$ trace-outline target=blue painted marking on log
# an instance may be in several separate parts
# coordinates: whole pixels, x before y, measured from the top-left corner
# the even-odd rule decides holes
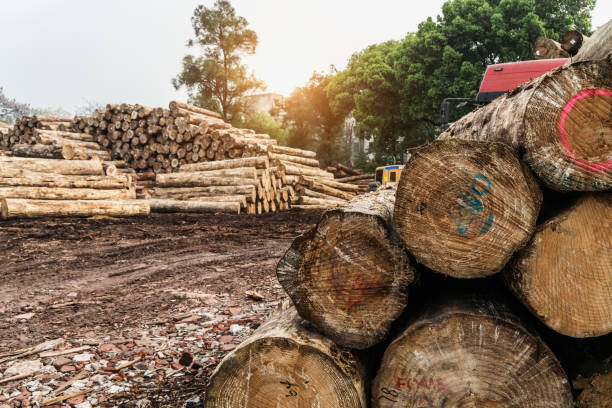
[[[480,197],[488,194],[491,188],[491,183],[488,177],[483,174],[478,174],[473,177],[471,188],[472,192],[467,192],[463,193],[459,201],[459,207],[455,212],[454,216],[449,213],[450,218],[454,223],[459,233],[463,235],[467,234],[469,228],[481,215],[484,210],[484,207]],[[480,229],[480,234],[483,234],[490,230],[494,222],[494,214],[491,212]],[[479,190],[476,184],[477,180],[483,180],[487,184],[486,188]]]
[[[494,220],[494,216],[493,213],[490,213],[488,218],[487,220],[481,229],[480,234],[484,234],[485,233],[490,229],[492,225]]]
[[[473,178],[472,187],[472,191],[480,196],[487,194],[490,191],[491,187],[491,183],[488,177],[482,174],[478,174]],[[481,191],[476,188],[476,184],[475,184],[478,179],[484,180],[487,184],[487,189]]]

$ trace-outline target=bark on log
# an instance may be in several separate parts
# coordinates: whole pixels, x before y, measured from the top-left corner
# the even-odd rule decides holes
[[[576,406],[579,408],[607,408],[612,407],[612,372],[595,375],[588,379],[588,384],[578,397]]]
[[[331,199],[331,197],[327,199],[316,198],[312,197],[305,196],[301,196],[299,199],[299,204],[308,204],[325,205],[330,206],[327,208],[334,208],[340,206],[346,205],[346,200],[335,199]]]
[[[394,189],[382,189],[374,193],[358,197],[339,209],[326,212],[314,229],[302,236],[296,238],[277,266],[277,278],[292,300],[301,316],[309,321],[331,339],[340,345],[360,349],[372,346],[385,338],[392,323],[400,314],[407,304],[407,287],[414,280],[415,274],[407,253],[393,229]]]
[[[366,408],[366,376],[364,367],[350,351],[338,347],[328,339],[309,329],[307,325],[292,308],[273,318],[256,330],[251,336],[225,357],[212,374],[205,398],[204,408],[231,408],[307,407]]]
[[[592,337],[604,335],[612,331],[612,253],[610,245],[610,237],[612,233],[612,193],[601,193],[584,195],[572,206],[539,226],[532,240],[515,258],[505,272],[505,276],[511,287],[524,304],[549,327],[565,335],[575,337]]]
[[[169,104],[169,109],[172,110],[179,108],[206,116],[210,116],[214,118],[222,119],[222,117],[219,113],[215,112],[202,108],[197,107],[176,101],[171,101]]]
[[[354,181],[369,180],[374,181],[375,177],[373,174],[361,174],[363,175],[352,176],[336,179],[334,180],[341,183],[346,183]]]
[[[459,278],[472,278],[488,276],[500,271],[514,253],[525,245],[533,234],[542,199],[541,191],[527,167],[521,163],[508,146],[501,143],[451,140],[435,142],[416,149],[402,172],[398,188],[394,217],[397,230],[409,251],[421,263],[431,269],[447,275]]]
[[[144,200],[150,208],[151,212],[170,213],[233,213],[240,214],[241,202],[215,202],[193,201],[167,200],[154,200]]]
[[[206,196],[234,195],[243,195],[248,197],[249,201],[254,202],[257,198],[257,191],[255,186],[251,185],[237,185],[235,186],[217,186],[201,187],[179,188],[155,188],[155,195],[161,197],[168,197],[174,195],[180,196],[188,198],[199,196],[203,197]]]
[[[212,170],[236,168],[252,167],[261,168],[269,168],[269,159],[265,156],[258,156],[254,157],[235,159],[225,160],[221,161],[207,162],[188,164],[181,166],[179,170],[182,172],[195,172]]]
[[[551,188],[561,191],[589,191],[612,189],[612,124],[609,113],[612,108],[612,86],[609,79],[612,75],[612,59],[605,60],[581,62],[555,69],[532,81],[518,87],[513,91],[498,98],[488,105],[465,116],[453,124],[439,139],[456,138],[460,139],[501,141],[509,144],[517,150],[524,148],[526,160],[537,175]]]
[[[606,59],[612,54],[612,19],[597,29],[592,35],[587,43],[582,46],[576,55],[572,58],[572,62]]]
[[[544,59],[567,58],[569,57],[568,52],[564,50],[558,42],[548,38],[541,37],[536,40],[533,49],[533,55],[535,60]]]
[[[236,186],[249,185],[258,186],[260,183],[258,179],[249,178],[231,177],[219,176],[221,177],[209,177],[201,176],[200,173],[169,173],[165,174],[156,174],[156,184],[161,187],[196,187],[219,186]]]
[[[355,176],[361,174],[360,171],[358,171],[350,167],[344,165],[340,163],[337,163],[335,167],[339,170],[340,170],[348,174],[348,175],[352,175]]]
[[[17,199],[1,199],[0,204],[2,219],[17,218],[62,217],[80,217],[103,216],[121,217],[126,216],[143,216],[149,214],[149,206],[143,201],[96,200],[39,200]]]
[[[68,176],[53,174],[44,174],[18,170],[13,173],[4,173],[4,175],[9,174],[14,175],[3,177],[3,171],[0,171],[0,187],[20,186],[58,188],[78,188],[101,189],[124,189],[132,186],[132,181],[130,177],[121,175],[112,177],[106,176]]]
[[[315,180],[319,183],[324,184],[336,189],[350,192],[355,193],[359,191],[359,187],[353,184],[347,183],[341,183],[337,181],[330,179],[319,178]],[[300,177],[297,181],[298,183],[302,183],[302,178]],[[305,177],[304,179],[313,179],[310,177]]]
[[[70,146],[64,149],[64,146],[55,144],[48,145],[40,144],[28,145],[30,144],[19,144],[12,146],[11,150],[15,156],[20,157],[40,158],[55,159],[63,159],[70,160],[73,156],[73,150]]]
[[[134,189],[99,189],[77,188],[40,187],[39,187],[12,186],[14,187],[0,187],[0,198],[46,199],[53,200],[127,200],[136,198],[136,194]]]
[[[291,175],[302,175],[307,176],[324,178],[333,179],[333,174],[325,171],[318,168],[310,167],[300,166],[295,163],[281,161],[278,167],[282,169],[286,174]]]
[[[310,188],[312,190],[323,193],[329,196],[340,198],[344,200],[349,200],[353,199],[356,195],[337,189],[316,181],[304,178],[300,180],[300,185]]]
[[[573,56],[578,53],[578,52],[583,45],[586,45],[590,38],[586,36],[579,31],[575,30],[569,30],[562,38],[561,43],[561,47],[571,56]]]
[[[13,169],[20,169],[44,173],[50,173],[68,175],[104,175],[101,160],[65,160],[43,159],[30,158],[8,157],[0,157],[0,175],[2,172],[2,168]]]
[[[503,407],[542,408],[547,407],[570,408],[574,406],[568,381],[562,367],[553,354],[541,339],[527,331],[515,318],[497,304],[489,301],[476,301],[472,304],[451,303],[445,299],[446,305],[429,311],[408,325],[386,350],[380,367],[372,387],[372,408],[403,407]]]

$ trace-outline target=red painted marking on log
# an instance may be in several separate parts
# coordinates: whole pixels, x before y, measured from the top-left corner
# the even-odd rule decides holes
[[[605,89],[590,89],[588,90],[584,90],[575,95],[563,108],[559,122],[559,131],[561,142],[567,153],[567,156],[575,163],[589,171],[597,173],[602,173],[612,169],[612,160],[609,160],[597,163],[589,163],[575,153],[569,142],[565,128],[565,122],[571,111],[577,102],[590,96],[601,95],[611,97],[612,95],[612,91]]]

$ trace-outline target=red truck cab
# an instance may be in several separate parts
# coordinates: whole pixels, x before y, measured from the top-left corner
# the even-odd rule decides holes
[[[476,103],[480,105],[486,104],[504,93],[512,90],[522,83],[529,81],[540,76],[545,73],[566,63],[567,59],[561,58],[559,59],[553,59],[531,60],[519,62],[514,62],[489,65],[486,70],[476,98]]]

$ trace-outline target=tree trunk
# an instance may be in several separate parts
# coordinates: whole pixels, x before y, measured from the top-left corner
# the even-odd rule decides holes
[[[558,68],[498,98],[488,105],[465,116],[453,124],[439,139],[457,139],[504,141],[518,150],[524,148],[526,160],[537,175],[551,188],[561,191],[591,191],[611,189],[612,185],[612,123],[608,114],[612,108],[612,86],[609,79],[612,75],[612,59],[606,60],[581,62]]]
[[[277,275],[279,281],[291,298],[301,316],[309,321],[331,339],[342,346],[361,349],[373,346],[385,338],[392,323],[407,305],[407,287],[414,279],[414,271],[409,261],[407,253],[392,228],[395,189],[382,189],[374,193],[358,197],[339,209],[326,212],[314,229],[294,241],[277,266]]]
[[[253,157],[210,162],[187,164],[180,167],[180,172],[195,172],[212,170],[236,168],[250,167],[259,168],[269,168],[269,159],[265,156],[256,156],[258,157]]]
[[[122,216],[141,216],[149,214],[149,206],[143,201],[94,200],[40,200],[18,199],[0,199],[1,214],[3,219],[16,218],[62,217],[80,217],[103,216],[121,217]]]
[[[44,159],[30,158],[8,157],[0,157],[0,177],[5,169],[20,169],[44,173],[50,173],[68,175],[104,175],[101,160],[66,160]]]
[[[273,406],[280,408],[305,407],[366,408],[366,376],[364,367],[350,351],[339,348],[328,339],[313,331],[297,316],[296,310],[292,308],[274,317],[255,331],[251,336],[225,357],[212,374],[206,393],[204,404],[204,408],[268,408]]]
[[[64,150],[64,146],[55,144],[48,145],[38,144],[31,145],[27,144],[19,144],[12,146],[11,150],[15,156],[20,157],[40,158],[55,159],[65,159],[70,160],[73,156],[73,152],[71,146]]]
[[[543,195],[529,170],[520,162],[509,147],[501,143],[452,140],[435,142],[416,149],[402,172],[398,188],[394,217],[397,230],[408,249],[420,263],[440,273],[459,278],[474,278],[487,276],[499,272],[506,264],[514,252],[523,247],[533,234]]]
[[[612,253],[610,243],[612,232],[612,193],[607,193],[582,195],[575,204],[539,226],[531,242],[518,254],[505,272],[505,276],[517,296],[547,325],[558,332],[571,337],[592,337],[604,335],[612,331]]]
[[[40,187],[34,187],[14,186],[12,187],[0,187],[0,198],[46,199],[57,200],[121,200],[136,199],[135,189],[112,189],[108,190],[102,189],[74,188]]]
[[[254,202],[257,198],[256,186],[251,185],[238,185],[234,186],[218,186],[200,187],[178,188],[155,188],[155,195],[159,197],[169,197],[175,195],[190,198],[198,196],[202,197],[209,196],[234,195],[238,195],[236,194],[247,196],[248,200]]]
[[[593,33],[586,44],[583,44],[577,54],[572,58],[572,62],[606,59],[612,54],[612,18]]]
[[[53,174],[43,174],[34,172],[20,171],[16,171],[12,176],[4,177],[0,176],[0,187],[22,186],[56,188],[74,188],[97,189],[106,189],[108,190],[129,188],[132,184],[131,177],[120,175],[111,177],[109,176],[68,176]]]
[[[563,37],[561,41],[561,47],[571,56],[577,54],[581,47],[589,42],[589,37],[586,36],[579,31],[575,30],[569,30]]]
[[[567,58],[569,57],[568,52],[564,50],[558,42],[548,38],[541,37],[536,40],[533,49],[533,55],[535,60],[544,59]]]
[[[541,339],[527,331],[517,320],[496,303],[490,301],[452,302],[446,299],[443,306],[429,310],[405,327],[387,349],[372,387],[372,408],[401,407],[483,407],[500,408],[504,407],[541,408],[548,407],[573,408],[572,398],[568,380],[559,362]]]
[[[299,204],[306,204],[327,205],[329,209],[337,207],[342,206],[347,202],[344,200],[328,198],[326,199],[304,196],[300,196],[299,199]]]
[[[163,187],[196,187],[219,186],[234,186],[251,185],[255,186],[259,185],[259,179],[222,176],[216,177],[208,177],[200,175],[200,173],[168,173],[166,174],[157,174],[156,179],[156,185]]]
[[[151,209],[151,212],[170,213],[182,212],[183,213],[234,213],[239,214],[240,212],[241,202],[216,202],[194,201],[166,200],[159,200],[143,200],[148,204]]]

